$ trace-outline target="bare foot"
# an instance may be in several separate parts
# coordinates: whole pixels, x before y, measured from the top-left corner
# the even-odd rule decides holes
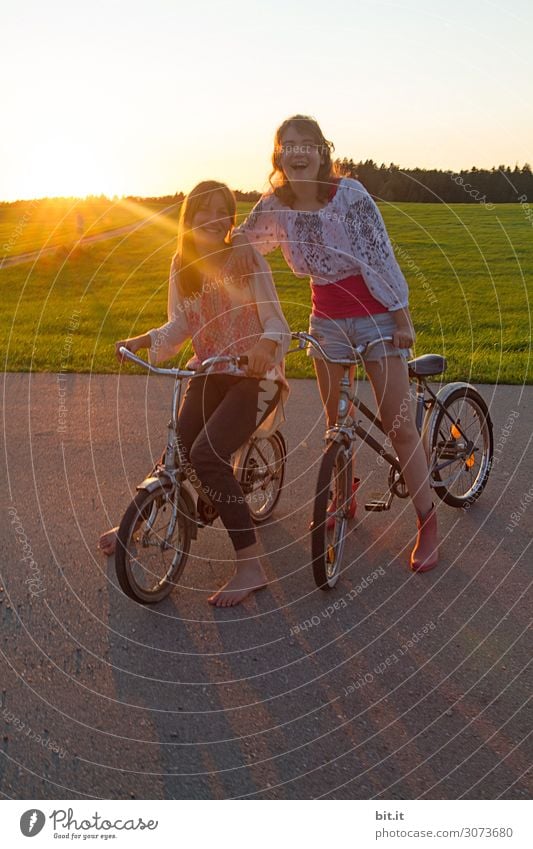
[[[255,558],[236,563],[235,575],[219,590],[208,599],[209,603],[218,607],[229,607],[237,605],[253,592],[263,588],[267,585],[267,578],[259,558]]]
[[[114,554],[116,545],[117,537],[118,527],[109,530],[100,536],[98,546],[104,555],[111,556]]]

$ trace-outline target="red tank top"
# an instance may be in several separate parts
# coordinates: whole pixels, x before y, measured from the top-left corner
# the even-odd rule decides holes
[[[340,318],[363,317],[387,312],[387,308],[372,296],[361,274],[349,276],[341,280],[322,285],[311,285],[312,295],[312,314],[318,317],[327,318]],[[337,191],[337,183],[331,189],[328,200],[331,201]]]

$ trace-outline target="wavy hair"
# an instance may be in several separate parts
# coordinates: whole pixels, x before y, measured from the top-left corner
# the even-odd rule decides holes
[[[309,116],[297,114],[285,120],[277,129],[274,138],[274,148],[272,156],[272,165],[273,169],[269,176],[269,182],[274,192],[284,205],[292,207],[295,196],[288,179],[283,171],[281,161],[282,137],[289,128],[294,127],[301,133],[309,136],[321,151],[322,160],[317,177],[318,188],[317,197],[321,202],[327,202],[332,185],[339,175],[332,159],[334,148],[333,143],[326,139],[317,121]]]

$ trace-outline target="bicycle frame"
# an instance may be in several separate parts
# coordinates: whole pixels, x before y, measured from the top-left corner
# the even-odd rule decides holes
[[[208,506],[213,507],[213,503],[204,489],[196,475],[191,474],[192,470],[184,454],[179,436],[178,411],[180,407],[182,398],[182,382],[187,379],[209,374],[212,367],[218,364],[226,364],[231,366],[237,371],[239,363],[243,361],[243,357],[227,356],[212,357],[204,361],[198,369],[161,368],[154,366],[131,352],[123,346],[118,350],[124,357],[146,369],[150,373],[174,377],[175,381],[173,387],[171,413],[167,428],[167,441],[163,468],[172,489],[180,489],[182,481],[187,479],[198,495]],[[162,485],[161,477],[153,473],[136,488],[150,490]],[[191,516],[195,513],[193,509]],[[176,465],[176,455],[178,461]]]
[[[360,423],[353,420],[350,411],[352,405],[358,409],[367,419],[383,433],[385,433],[382,423],[378,416],[366,406],[356,393],[354,383],[350,374],[351,369],[363,364],[362,354],[374,344],[379,344],[385,341],[392,341],[392,337],[384,337],[369,345],[353,347],[356,359],[352,360],[341,360],[328,357],[319,342],[308,333],[296,333],[291,336],[299,341],[299,347],[292,350],[303,350],[309,343],[316,349],[327,362],[343,366],[343,375],[340,381],[340,390],[336,423],[325,430],[325,441],[348,441],[353,444],[356,435],[367,444],[392,467],[401,474],[400,466],[396,457],[388,452]],[[422,405],[422,416],[424,407]]]
[[[305,349],[308,345],[312,345],[327,362],[342,366],[343,374],[339,385],[340,389],[336,423],[326,429],[324,438],[327,445],[330,441],[345,442],[347,452],[352,455],[356,437],[366,444],[391,467],[398,477],[393,479],[389,487],[389,498],[385,506],[375,509],[388,509],[398,488],[396,484],[401,479],[402,471],[397,457],[386,449],[360,422],[353,419],[350,411],[353,406],[373,425],[385,435],[385,430],[379,417],[365,405],[356,393],[351,371],[355,367],[364,365],[363,354],[375,345],[384,342],[393,342],[392,337],[383,337],[365,345],[353,346],[355,359],[351,360],[334,359],[328,356],[318,341],[307,332],[292,333],[292,338],[299,342],[298,348],[292,349],[289,353]],[[422,437],[426,412],[436,405],[442,409],[466,441],[465,451],[474,450],[472,442],[468,440],[458,424],[452,420],[437,396],[428,385],[424,377],[410,374],[410,382],[416,384],[416,397],[415,422],[418,432]],[[433,486],[432,474],[455,462],[458,458],[454,457],[438,464],[433,463],[430,467],[430,485]]]

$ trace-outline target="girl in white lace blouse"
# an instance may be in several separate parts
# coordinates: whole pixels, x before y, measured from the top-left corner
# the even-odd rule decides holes
[[[385,431],[390,435],[402,467],[404,477],[418,516],[418,537],[409,562],[413,571],[422,572],[434,568],[438,561],[436,515],[430,488],[426,455],[416,428],[410,399],[407,360],[415,336],[408,306],[408,287],[394,254],[380,211],[364,187],[356,180],[337,177],[331,158],[332,144],[326,140],[316,120],[299,115],[285,121],[276,131],[270,180],[272,189],[261,198],[243,224],[234,231],[233,244],[240,249],[234,252],[232,262],[236,273],[251,273],[257,263],[251,245],[264,255],[280,246],[286,262],[297,277],[310,278],[312,302],[309,331],[332,358],[352,357],[351,347],[388,336],[394,340],[373,347],[365,359],[365,367],[376,397]],[[326,363],[310,348],[309,354],[313,357],[320,392],[329,426],[335,423],[342,366]],[[355,477],[350,512],[353,518],[356,509],[355,494],[359,480]],[[409,415],[402,413],[408,403]],[[329,510],[337,509],[334,501]]]

